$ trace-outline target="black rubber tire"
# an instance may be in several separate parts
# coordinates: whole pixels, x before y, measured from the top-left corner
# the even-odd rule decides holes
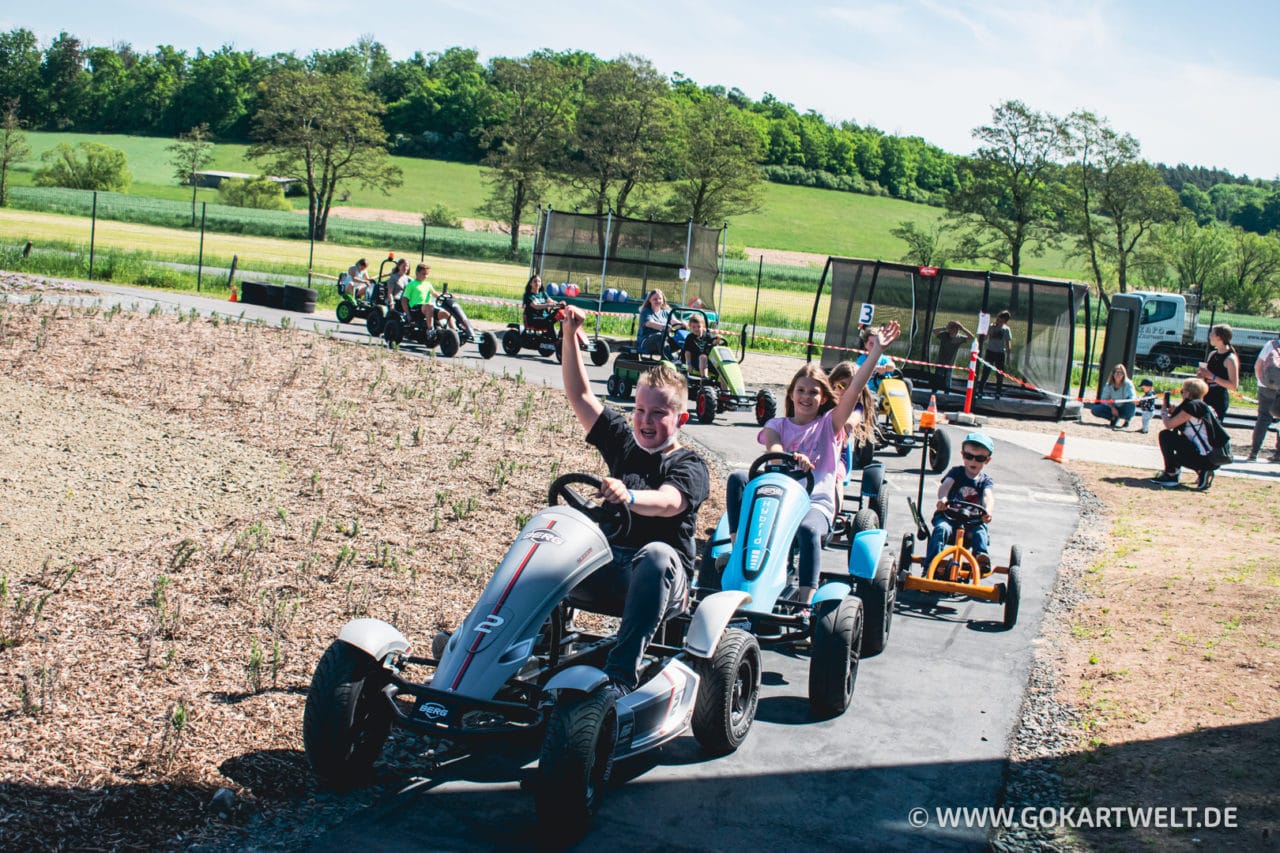
[[[865,622],[861,645],[861,656],[875,655],[883,651],[888,642],[896,596],[895,565],[889,553],[885,551],[882,555],[874,578],[870,581],[859,579],[857,593],[863,603]]]
[[[602,801],[611,773],[618,725],[615,693],[604,686],[588,694],[568,690],[561,694],[548,720],[540,757],[536,790],[536,807],[538,819],[545,831],[560,843],[569,844],[582,836],[587,830]]]
[[[460,349],[460,340],[456,332],[451,329],[445,329],[439,330],[438,339],[438,344],[441,355],[448,358],[454,357]]]
[[[714,389],[710,387],[703,387],[698,393],[696,401],[696,412],[699,422],[703,424],[713,423],[718,405],[718,397]]]
[[[864,531],[877,529],[879,520],[874,510],[870,508],[862,508],[855,513],[851,527],[850,540],[859,533]]]
[[[1014,564],[1009,567],[1004,589],[1003,604],[1003,626],[1005,630],[1010,630],[1016,625],[1020,606],[1021,580],[1020,565]]]
[[[910,445],[898,444],[893,447],[897,456],[906,456],[915,448]]]
[[[809,677],[809,696],[811,711],[817,717],[833,717],[843,713],[850,704],[856,683],[863,628],[863,609],[861,600],[855,596],[846,596],[839,600],[822,601],[815,607]]]
[[[245,280],[240,283],[239,301],[247,304],[264,306],[267,304],[266,283]]]
[[[496,336],[489,332],[482,332],[479,337],[477,344],[478,350],[482,358],[486,360],[493,358],[496,354],[498,346]]]
[[[336,316],[339,323],[344,324],[350,323],[355,318],[355,309],[353,304],[345,299],[341,299],[336,306]]]
[[[718,565],[712,556],[713,544],[713,539],[709,536],[704,544],[698,567],[696,583],[698,589],[709,591],[720,591],[724,565]]]
[[[293,285],[283,285],[282,305],[285,310],[303,313],[314,313],[315,305],[318,294],[316,289]],[[310,311],[306,310],[309,303]]]
[[[758,391],[755,409],[755,414],[758,426],[762,426],[769,420],[776,417],[777,409],[777,404],[776,399],[772,393],[765,390]]]
[[[1021,550],[1019,545],[1016,544],[1011,547],[1009,562],[1010,566],[1021,564]]]
[[[609,396],[615,398],[619,396],[618,391],[618,377],[611,374],[606,383],[606,389]]]
[[[313,674],[303,713],[303,742],[306,755],[315,775],[329,785],[341,785],[357,782],[366,777],[380,754],[391,727],[391,712],[380,692],[384,684],[379,677],[381,668],[378,662],[362,651],[342,641],[335,641],[326,650]]]
[[[399,314],[391,313],[386,319],[382,327],[381,333],[383,337],[389,345],[398,345],[402,343],[404,339],[404,325],[400,318]]]
[[[521,333],[515,329],[508,329],[502,336],[502,348],[505,354],[509,356],[514,356],[520,353],[521,347]]]
[[[372,337],[378,337],[382,335],[386,322],[386,317],[380,307],[375,306],[369,310],[365,321],[368,334]]]
[[[598,366],[602,366],[607,363],[610,357],[610,348],[607,340],[597,337],[592,340],[592,345],[590,351],[590,359],[593,365]]]
[[[562,341],[558,339],[557,340],[554,345],[554,355],[557,362],[561,364],[563,359],[562,348]]]
[[[762,669],[760,648],[755,637],[742,629],[728,628],[722,635],[711,658],[699,660],[697,664],[700,677],[697,698],[692,719],[692,733],[706,751],[714,755],[728,754],[736,750],[745,739],[754,721],[758,704]]]
[[[262,304],[266,307],[282,310],[285,308],[284,302],[285,288],[283,285],[271,284],[263,284],[264,301]]]
[[[630,381],[623,379],[619,383],[619,395],[620,399],[626,400],[631,398],[633,386]]]
[[[885,488],[882,483],[880,489],[875,496],[871,498],[871,508],[876,514],[879,520],[878,526],[882,529],[888,529],[889,509],[889,501],[888,496],[885,492]]]
[[[854,462],[855,468],[863,469],[874,461],[875,445],[872,441],[856,442],[854,453]]]
[[[913,563],[914,537],[913,533],[906,533],[902,538],[898,555],[896,584],[898,591],[902,590],[906,579],[910,574]]]
[[[947,434],[941,430],[932,432],[927,453],[930,471],[935,474],[941,474],[948,469],[951,459],[951,451],[950,440]]]

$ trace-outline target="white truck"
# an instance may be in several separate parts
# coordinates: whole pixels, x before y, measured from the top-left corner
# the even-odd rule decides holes
[[[1136,345],[1137,362],[1162,373],[1169,373],[1176,366],[1197,363],[1204,360],[1209,347],[1208,338],[1211,326],[1197,322],[1198,306],[1196,297],[1167,293],[1138,291],[1129,294],[1142,299],[1140,322]],[[1232,346],[1237,350],[1244,368],[1249,369],[1262,347],[1278,335],[1275,331],[1233,328]]]

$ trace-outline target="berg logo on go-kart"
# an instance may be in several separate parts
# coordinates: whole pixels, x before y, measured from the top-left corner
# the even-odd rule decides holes
[[[783,491],[781,487],[770,485],[763,485],[756,489],[756,495],[762,497],[780,497],[783,495]]]
[[[444,706],[437,703],[424,703],[419,709],[418,713],[422,716],[434,720],[444,718],[448,716],[448,709]]]
[[[542,529],[537,529],[526,534],[522,539],[527,540],[532,540],[544,544],[563,545],[565,540],[548,530]]]

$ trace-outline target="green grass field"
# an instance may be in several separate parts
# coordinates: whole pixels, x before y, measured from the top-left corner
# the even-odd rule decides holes
[[[898,261],[906,250],[905,244],[889,233],[900,221],[910,221],[925,228],[943,213],[940,209],[894,199],[776,184],[765,184],[763,211],[729,221],[728,239],[730,246],[788,250],[828,255]],[[487,194],[479,166],[399,157],[393,159],[404,172],[404,184],[389,195],[352,186],[346,205],[421,213],[441,203],[463,217],[475,217]],[[29,185],[40,154],[63,142],[95,141],[125,151],[135,180],[130,194],[176,200],[190,199],[190,190],[176,185],[165,147],[173,140],[148,137],[28,132],[33,156],[15,176],[15,186]],[[1044,257],[1025,260],[1025,274],[1084,279],[1083,265],[1069,261],[1061,252],[1050,252]],[[212,169],[257,173],[258,165],[244,156],[247,146],[240,144],[218,144]],[[218,202],[215,190],[199,190],[199,201]],[[562,210],[574,207],[570,198],[552,198],[551,203]],[[294,206],[305,206],[305,199],[292,198]]]

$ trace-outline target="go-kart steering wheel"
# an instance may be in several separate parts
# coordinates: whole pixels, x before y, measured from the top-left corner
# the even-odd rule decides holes
[[[960,500],[952,500],[947,503],[945,512],[955,520],[964,523],[981,520],[987,511],[985,506],[972,502]]]
[[[584,473],[571,473],[560,476],[549,486],[548,503],[553,506],[563,503],[583,513],[599,527],[606,539],[612,540],[619,537],[624,537],[630,532],[632,515],[626,503],[612,503],[598,499],[589,498],[569,487],[578,484],[590,486],[597,494],[603,483],[600,477]]]
[[[811,493],[815,482],[812,470],[806,471],[801,471],[796,464],[795,454],[788,452],[769,452],[758,457],[752,464],[749,470],[748,480],[753,480],[764,472],[776,472],[789,476],[799,482],[804,483],[806,490]]]

